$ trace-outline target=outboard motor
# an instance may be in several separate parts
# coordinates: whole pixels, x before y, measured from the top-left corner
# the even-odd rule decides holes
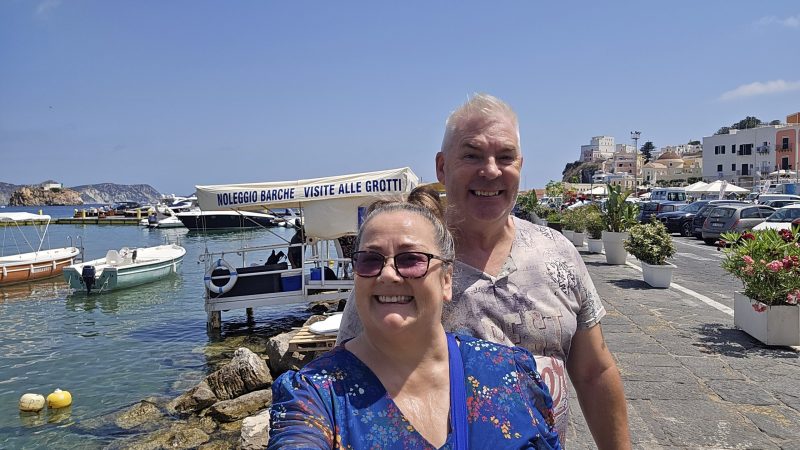
[[[82,269],[81,277],[83,281],[86,288],[87,294],[88,295],[93,287],[95,283],[96,279],[95,280],[96,271],[95,267],[90,265],[86,265]]]

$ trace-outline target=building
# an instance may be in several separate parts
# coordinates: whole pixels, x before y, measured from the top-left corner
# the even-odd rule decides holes
[[[43,190],[59,190],[63,189],[63,184],[61,183],[51,182],[53,183],[45,183],[41,185]]]
[[[585,162],[589,162],[609,159],[613,158],[615,151],[614,137],[608,136],[596,136],[591,138],[590,145],[581,145],[581,154],[580,161]]]
[[[660,184],[690,184],[689,179],[699,179],[703,176],[702,171],[702,153],[698,153],[681,155],[674,151],[665,151],[656,159],[645,164],[642,168],[642,184],[647,184],[652,186]]]
[[[703,181],[726,180],[740,186],[749,187],[768,177],[779,169],[794,171],[797,167],[800,133],[800,112],[787,116],[787,124],[773,125],[764,125],[754,128],[741,130],[731,129],[729,134],[715,135],[703,138]]]

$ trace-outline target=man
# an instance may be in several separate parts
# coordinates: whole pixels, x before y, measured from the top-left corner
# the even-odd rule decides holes
[[[606,313],[582,260],[574,246],[560,234],[515,218],[510,215],[516,200],[523,161],[516,115],[507,104],[489,95],[477,94],[449,116],[440,153],[436,155],[437,178],[446,188],[448,207],[446,219],[456,238],[456,258],[453,281],[453,299],[444,307],[443,322],[446,330],[525,348],[536,355],[537,365],[553,396],[556,425],[563,443],[568,422],[567,377],[568,372],[594,439],[600,449],[630,449],[625,398],[620,375],[604,341],[599,321]],[[340,341],[354,336],[361,330],[355,310],[348,301],[339,335]]]

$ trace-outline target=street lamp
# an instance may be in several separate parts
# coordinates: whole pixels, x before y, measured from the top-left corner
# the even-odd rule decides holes
[[[638,198],[637,174],[638,156],[638,140],[641,135],[641,131],[631,131],[631,137],[634,142],[634,168],[633,172],[634,180],[634,191]]]

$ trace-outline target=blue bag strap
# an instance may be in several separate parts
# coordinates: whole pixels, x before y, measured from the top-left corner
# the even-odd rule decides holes
[[[459,347],[454,336],[447,333],[449,361],[450,383],[450,415],[451,425],[454,435],[454,450],[468,450],[468,434],[467,407],[465,383],[464,370]]]

